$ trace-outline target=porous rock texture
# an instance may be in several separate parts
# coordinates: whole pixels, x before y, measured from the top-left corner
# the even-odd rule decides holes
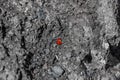
[[[0,0],[0,80],[120,80],[120,0]],[[57,45],[55,40],[59,38],[63,39],[62,40],[62,45]]]

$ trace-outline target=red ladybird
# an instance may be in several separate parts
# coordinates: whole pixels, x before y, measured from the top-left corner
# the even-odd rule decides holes
[[[61,45],[62,43],[62,39],[61,38],[57,38],[56,43],[57,45]]]

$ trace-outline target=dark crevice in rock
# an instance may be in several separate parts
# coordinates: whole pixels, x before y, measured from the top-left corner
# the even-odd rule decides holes
[[[107,58],[108,59],[106,64],[105,65],[105,70],[106,70],[117,65],[119,62],[119,60],[115,57],[110,54],[109,54]]]
[[[115,75],[115,80],[120,80],[120,76],[116,77]]]
[[[116,13],[117,11],[116,16],[116,20],[119,27],[119,32],[120,30],[120,0],[117,0],[118,3],[116,4],[118,4],[117,7]]]
[[[84,57],[84,61],[89,62],[87,63],[91,63],[92,59],[92,57],[90,53],[88,54]]]
[[[54,57],[52,62],[54,62],[51,64],[54,64],[58,62],[58,59],[55,57]]]
[[[21,48],[26,49],[25,40],[24,36],[21,36]]]
[[[58,22],[59,26],[62,27],[61,21],[60,18],[56,17],[56,18]],[[61,28],[58,29],[60,30]]]
[[[33,79],[33,76],[31,70],[30,71],[31,60],[33,56],[33,53],[29,52],[26,56],[26,57],[23,64],[24,68],[25,71],[27,75],[30,79],[31,80]]]
[[[5,11],[2,16],[5,17],[7,16],[7,11]]]
[[[111,55],[115,57],[120,61],[120,56],[119,58],[120,54],[120,41],[118,45],[119,46],[116,46],[112,45],[114,46],[110,45],[110,51]]]
[[[20,68],[17,68],[16,70],[16,74],[18,74],[20,70]]]
[[[3,12],[2,8],[1,7],[0,10],[0,16]]]
[[[9,50],[4,44],[2,44],[5,50],[5,54],[9,57],[10,57]]]
[[[16,57],[16,62],[19,66],[19,62],[17,54]]]
[[[6,70],[5,69],[5,66],[3,66],[2,71]]]
[[[2,38],[3,40],[6,36],[6,27],[2,19],[1,22],[1,26],[2,34]]]
[[[41,26],[39,26],[41,27],[37,30],[38,34],[37,38],[40,39],[41,38],[44,31],[44,27],[46,26],[43,25]]]
[[[18,80],[22,80],[23,75],[21,71],[19,71]]]
[[[82,71],[82,76],[87,76],[87,67],[85,65],[83,60],[82,60],[79,66],[80,68],[81,73]]]
[[[112,66],[108,64],[108,61],[106,65],[105,63],[105,69],[106,71],[109,67],[113,67]]]
[[[20,24],[21,28],[20,33],[22,34],[23,31],[25,31],[24,26],[25,28],[25,24],[23,20],[21,18],[20,20]]]
[[[26,68],[29,68],[29,66],[31,63],[30,59],[31,60],[33,56],[33,53],[29,52],[29,54],[27,54],[25,60],[25,64]]]
[[[107,58],[107,62],[105,66],[106,71],[109,67],[112,67],[118,64],[119,62],[120,64],[120,56],[119,58],[120,54],[120,41],[118,45],[119,46],[113,45],[112,46],[109,42],[109,52]]]
[[[56,19],[59,25],[59,30],[60,32],[58,36],[59,36],[65,32],[63,31],[67,28],[64,24],[63,26],[61,20],[59,17],[56,17]]]

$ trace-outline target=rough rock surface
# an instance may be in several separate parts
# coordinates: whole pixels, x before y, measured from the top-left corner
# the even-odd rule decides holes
[[[0,80],[120,80],[120,0],[0,0]],[[63,45],[56,45],[56,39],[61,37]]]

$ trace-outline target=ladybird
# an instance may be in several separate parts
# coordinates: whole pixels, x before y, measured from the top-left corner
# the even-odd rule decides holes
[[[61,38],[57,38],[56,43],[57,45],[61,45],[62,43],[62,39]]]

